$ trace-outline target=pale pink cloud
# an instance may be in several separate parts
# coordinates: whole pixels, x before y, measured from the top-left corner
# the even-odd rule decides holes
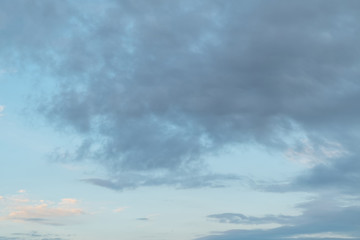
[[[10,200],[7,205],[8,212],[0,220],[9,220],[19,222],[31,222],[43,224],[58,225],[63,225],[70,224],[70,220],[74,220],[73,217],[85,214],[84,210],[77,206],[78,200],[70,198],[65,198],[57,203],[52,202],[43,200],[38,201],[28,200],[27,202],[21,201],[17,201],[17,199],[8,199]]]
[[[9,213],[9,218],[16,219],[23,219],[23,220],[35,218],[53,218],[83,214],[84,213],[81,209],[77,208],[66,208],[49,206],[48,204],[44,203],[43,204],[37,205],[31,206],[33,205],[23,206],[18,206],[15,211]]]
[[[14,202],[21,203],[31,202],[30,201],[30,200],[26,198],[11,198],[10,200]]]
[[[78,200],[77,199],[69,198],[65,198],[61,200],[60,204],[63,205],[73,205],[78,203]]]
[[[119,207],[121,208],[117,208],[112,211],[116,213],[124,211],[127,207]]]
[[[318,144],[316,145],[311,142],[307,139],[300,141],[298,146],[294,148],[290,148],[286,151],[285,155],[290,161],[297,162],[309,167],[313,167],[319,164],[327,164],[329,159],[338,158],[344,156],[348,153],[341,144],[336,142],[326,141],[322,144]]]

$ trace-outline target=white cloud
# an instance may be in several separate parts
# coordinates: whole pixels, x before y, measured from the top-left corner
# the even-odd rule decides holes
[[[357,237],[350,236],[345,234],[341,234],[330,232],[324,232],[324,233],[306,234],[300,234],[289,237],[286,238],[293,239],[302,239],[307,238],[312,239],[316,238],[323,239],[321,238],[328,239],[332,238],[335,239],[357,239]]]
[[[31,221],[34,219],[51,219],[59,217],[70,216],[82,214],[85,213],[79,208],[72,208],[56,206],[52,206],[46,203],[44,203],[37,205],[33,205],[19,206],[13,211],[9,213],[8,217],[11,219],[22,220],[27,221]]]
[[[313,167],[319,164],[326,164],[330,159],[339,158],[344,156],[348,153],[341,144],[336,142],[326,141],[321,144],[313,144],[310,140],[306,139],[300,142],[297,146],[290,148],[285,152],[285,155],[289,160],[303,164],[309,167]]]
[[[2,112],[4,111],[5,107],[4,105],[0,105],[0,116],[3,116]]]
[[[73,205],[79,202],[78,201],[77,199],[69,198],[65,198],[61,200],[60,205]]]
[[[120,207],[115,209],[112,211],[115,213],[121,212],[128,208],[129,207]]]

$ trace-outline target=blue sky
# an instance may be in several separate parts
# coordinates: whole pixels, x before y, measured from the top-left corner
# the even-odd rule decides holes
[[[358,143],[360,139],[358,105],[360,93],[359,76],[360,2],[353,0],[274,1],[258,0],[233,1],[203,0],[182,1],[70,0],[59,1],[43,0],[5,0],[0,2],[0,240],[95,240],[99,239],[156,240],[256,240],[294,239],[303,240],[325,240],[360,239],[360,194],[359,189],[360,171]]]

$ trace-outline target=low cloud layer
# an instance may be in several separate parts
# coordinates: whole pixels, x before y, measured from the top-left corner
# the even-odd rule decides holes
[[[182,189],[195,188],[202,188],[206,187],[215,188],[220,188],[225,187],[234,182],[240,185],[247,186],[251,185],[252,180],[247,177],[227,174],[212,174],[210,173],[202,174],[197,171],[193,172],[173,172],[165,174],[161,172],[157,174],[145,173],[124,173],[112,177],[112,179],[93,178],[83,179],[82,181],[90,183],[99,186],[115,190],[133,189],[138,187],[161,186],[171,186]]]
[[[220,214],[217,214],[209,215],[208,218],[216,219],[222,223],[246,224],[259,224],[276,223],[285,224],[290,222],[294,217],[281,215],[279,216],[270,215],[263,217],[259,217],[247,216],[243,214],[235,213],[224,213]]]
[[[74,217],[79,216],[85,214],[84,210],[79,207],[76,199],[72,199],[66,198],[57,203],[42,200],[38,201],[28,199],[20,196],[21,197],[3,197],[0,203],[6,211],[2,211],[4,215],[0,216],[0,221],[28,222],[48,225],[59,226],[68,225],[73,223]]]
[[[262,229],[248,230],[232,230],[201,238],[198,240],[218,240],[249,239],[247,240],[258,239],[268,240],[277,239],[291,239],[295,238],[300,240],[309,239],[317,240],[318,239],[360,239],[360,230],[359,232],[360,221],[358,217],[360,213],[360,206],[356,203],[342,203],[332,199],[327,196],[297,206],[303,210],[302,214],[297,216],[271,215],[260,217],[246,216],[242,214],[230,213],[217,214],[209,215],[208,217],[223,223],[244,224],[249,224],[253,225],[269,223],[281,224],[281,227],[274,228],[267,230]]]
[[[64,238],[56,234],[45,234],[35,231],[31,231],[33,232],[23,233],[18,232],[16,233],[12,233],[11,236],[7,237],[3,236],[0,236],[0,240],[21,240],[25,239],[34,240],[69,240],[68,236]]]

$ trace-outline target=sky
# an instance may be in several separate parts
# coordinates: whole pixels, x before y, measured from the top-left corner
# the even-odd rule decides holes
[[[360,0],[158,0],[1,0],[0,9],[0,240],[221,240],[329,240],[360,239],[360,163],[359,159],[360,127],[360,44]]]

